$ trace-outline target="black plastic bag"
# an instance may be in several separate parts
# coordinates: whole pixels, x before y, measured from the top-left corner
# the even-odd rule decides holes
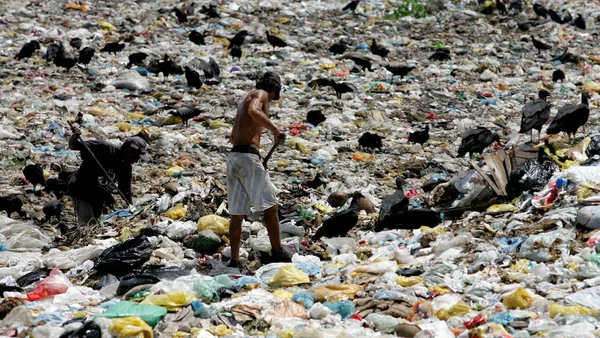
[[[592,137],[591,136],[591,140],[586,150],[586,153],[587,157],[592,157],[596,155],[600,155],[600,135],[596,135]]]
[[[153,250],[151,243],[145,235],[138,235],[127,241],[113,246],[105,250],[100,256],[96,265],[96,269],[100,275],[112,274],[118,277],[126,275],[139,268],[151,257]]]
[[[16,283],[21,287],[25,287],[38,282],[48,276],[50,272],[50,269],[45,268],[41,268],[41,269],[34,271],[33,271],[22,276],[16,280]]]
[[[93,321],[89,321],[77,330],[71,331],[66,332],[61,335],[60,338],[102,338],[102,332],[99,326]]]
[[[123,277],[120,282],[116,294],[117,296],[121,296],[125,294],[132,289],[140,285],[154,284],[159,283],[160,279],[154,276],[146,274],[141,274],[139,275],[128,275]]]
[[[182,269],[175,266],[167,267],[160,265],[147,265],[142,268],[141,274],[150,275],[156,277],[161,280],[174,280],[178,278],[183,276],[187,276],[191,274],[191,270]]]
[[[532,159],[529,159],[519,167],[514,169],[510,175],[507,190],[511,196],[518,196],[524,191],[538,191],[545,186],[553,175],[555,171],[559,169],[559,166],[553,162],[541,161],[536,158]]]

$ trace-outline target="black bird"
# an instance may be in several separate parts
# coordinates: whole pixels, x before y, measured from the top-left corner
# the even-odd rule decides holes
[[[510,1],[509,10],[514,10],[520,12],[522,12],[522,0],[512,0]]]
[[[501,13],[503,15],[507,15],[508,13],[506,4],[502,1],[504,0],[496,0],[496,7],[500,14]]]
[[[282,48],[287,46],[287,43],[278,37],[270,34],[268,30],[267,29],[266,34],[268,43],[272,45],[274,47],[282,47]]]
[[[364,58],[359,57],[355,56],[353,56],[349,58],[351,60],[357,65],[366,70],[372,71],[372,66],[370,61]]]
[[[570,24],[582,30],[585,30],[586,28],[586,24],[585,20],[582,16],[581,14],[577,14],[577,18]]]
[[[535,39],[535,37],[531,35],[531,39],[535,48],[538,49],[538,54],[541,54],[541,50],[547,50],[551,49],[551,46],[547,44],[540,40]]]
[[[558,82],[559,80],[563,82],[564,82],[565,78],[565,75],[563,71],[561,70],[555,70],[552,75],[552,81],[554,82]]]
[[[531,27],[532,26],[531,21],[527,20],[523,21],[518,21],[517,23],[517,27],[522,31],[528,31]]]
[[[176,7],[175,6],[172,10],[173,13],[174,11],[179,23],[184,23],[188,22],[188,18],[186,14],[183,11]]]
[[[193,43],[199,45],[203,45],[207,44],[205,42],[204,36],[197,31],[195,30],[194,30],[190,32],[189,36],[189,40]]]
[[[110,43],[106,43],[102,49],[101,48],[100,52],[104,52],[113,53],[116,57],[116,52],[118,52],[124,49],[125,48],[125,44],[121,44],[118,42],[112,42]]]
[[[590,96],[588,92],[584,91],[581,95],[581,103],[576,105],[568,105],[559,109],[555,117],[548,128],[546,132],[551,135],[561,132],[566,132],[570,143],[571,139],[570,133],[573,133],[573,138],[575,138],[576,133],[579,128],[585,125],[589,117],[590,113],[588,99],[589,101]]]
[[[202,80],[201,82],[199,73],[186,66],[187,67],[184,67],[185,72],[185,76],[188,86],[191,87],[198,89],[203,85]]]
[[[199,115],[204,111],[192,106],[183,105],[181,106],[164,106],[157,109],[157,112],[166,111],[171,115],[181,118],[183,125],[187,126],[189,120]]]
[[[385,68],[392,73],[392,77],[391,81],[393,82],[393,77],[396,76],[400,76],[401,80],[409,73],[416,68],[413,66],[397,66],[386,65]]]
[[[535,129],[538,131],[538,141],[539,139],[539,135],[543,126],[547,121],[550,115],[550,104],[545,100],[551,94],[545,90],[540,90],[538,94],[538,99],[525,103],[523,108],[521,125],[519,133],[526,133],[531,131],[531,142],[533,142],[533,134],[532,130]]]
[[[126,66],[127,69],[131,68],[132,65],[141,66],[145,66],[144,61],[148,56],[148,54],[141,52],[135,52],[137,53],[130,54],[128,58],[129,60],[128,64]]]
[[[241,46],[237,45],[234,45],[231,49],[230,54],[234,60],[236,58],[240,59],[242,55],[242,51]]]
[[[381,136],[374,133],[366,132],[359,138],[358,142],[361,147],[366,148],[377,149],[381,149],[382,145],[382,138]]]
[[[322,237],[326,237],[330,238],[335,237],[343,237],[358,223],[358,216],[360,209],[360,199],[365,197],[359,192],[355,192],[353,195],[352,200],[348,208],[337,213],[324,221],[322,225],[318,228],[313,236],[313,240],[317,240]]]
[[[17,54],[13,59],[20,60],[27,58],[31,58],[35,51],[40,49],[40,45],[38,41],[34,40],[32,40],[25,44]]]
[[[210,4],[208,8],[204,5],[203,4],[200,10],[200,13],[205,14],[209,17],[212,18],[220,18],[220,16],[218,12],[217,13],[217,8],[214,4]]]
[[[550,15],[551,20],[557,23],[561,24],[563,23],[561,15],[560,15],[555,11],[553,9],[549,9],[548,11],[549,17]]]
[[[64,208],[63,202],[59,200],[55,200],[53,201],[47,201],[44,205],[43,209],[42,210],[45,216],[45,222],[49,222],[53,216],[56,217],[57,221],[60,222],[61,220],[61,215]]]
[[[318,125],[326,120],[326,118],[322,112],[318,110],[312,110],[307,113],[307,117],[306,118],[308,122],[315,126],[319,126]]]
[[[381,222],[387,217],[392,214],[399,212],[408,210],[408,206],[409,200],[405,196],[403,189],[404,181],[401,177],[397,177],[395,182],[396,184],[396,191],[390,195],[383,198],[381,206],[377,223]]]
[[[91,61],[94,55],[95,55],[95,51],[93,48],[89,47],[85,47],[79,51],[79,55],[78,60],[79,63],[87,66]]]
[[[416,131],[409,134],[408,140],[409,142],[423,144],[428,141],[429,137],[429,127],[428,125],[422,130]]]
[[[378,222],[375,227],[375,231],[381,231],[387,229],[417,229],[422,226],[435,227],[442,221],[439,213],[429,209],[421,208],[416,209],[412,209],[391,214],[385,218],[382,222]]]
[[[48,193],[53,193],[56,198],[60,199],[65,196],[68,190],[68,183],[70,178],[65,180],[60,178],[50,178],[46,181],[46,185],[44,191]]]
[[[27,180],[30,183],[34,186],[34,190],[36,189],[37,185],[40,185],[45,187],[46,181],[45,179],[43,170],[41,166],[37,164],[31,164],[24,167],[23,172],[24,175]]]
[[[375,39],[373,39],[370,48],[371,53],[375,55],[381,56],[383,58],[387,57],[390,51],[386,48],[378,45]]]
[[[197,69],[202,70],[206,79],[215,79],[216,82],[219,83],[221,82],[220,73],[220,67],[212,57],[209,57],[208,63],[202,59],[197,59],[190,61],[190,65]]]
[[[339,41],[333,44],[329,47],[329,51],[335,55],[344,54],[347,48],[346,42],[342,40],[344,39],[340,39]]]
[[[537,16],[541,16],[542,17],[547,18],[548,14],[548,10],[544,7],[541,5],[536,3],[536,4],[533,5],[533,9]]]
[[[321,79],[314,80],[308,83],[308,86],[312,88],[329,86],[333,88],[336,92],[336,97],[341,98],[343,93],[356,92],[359,90],[352,84],[347,82],[339,83],[333,80],[321,78]]]
[[[316,173],[316,174],[313,180],[312,180],[305,182],[306,187],[314,189],[316,189],[324,184],[324,183],[321,179],[320,173]]]
[[[500,139],[498,134],[494,133],[486,128],[482,127],[478,127],[467,131],[462,135],[462,139],[461,144],[458,151],[457,157],[459,158],[463,157],[468,152],[471,157],[473,153],[481,153],[486,148],[495,142],[500,143]]]
[[[444,49],[437,51],[428,58],[431,61],[444,61],[451,60],[450,52],[448,50]]]
[[[65,53],[64,46],[63,47],[62,42],[59,41],[58,43],[53,43],[48,46],[46,51],[46,55],[45,58],[47,62],[50,62],[54,60],[57,56],[66,54]]]
[[[9,217],[15,212],[19,214],[22,217],[26,215],[22,208],[23,203],[19,197],[12,195],[7,196],[0,196],[0,211],[5,211]]]
[[[148,70],[155,73],[162,73],[164,77],[165,82],[169,75],[179,75],[184,74],[183,68],[172,60],[170,58],[166,53],[162,61],[156,61],[149,66]]]
[[[70,46],[77,50],[81,49],[82,43],[82,42],[81,38],[72,38],[70,41]]]
[[[348,3],[345,7],[343,7],[342,11],[346,11],[349,10],[354,13],[358,5],[360,0],[352,0],[352,1]]]
[[[65,68],[67,73],[69,72],[71,68],[75,67],[78,61],[78,58],[65,56],[66,55],[58,55],[53,61],[54,65],[60,68]]]
[[[235,36],[230,39],[228,37],[228,39],[230,43],[228,48],[231,49],[235,46],[242,46],[244,42],[246,37],[250,35],[247,30],[240,30],[242,31],[238,32]]]

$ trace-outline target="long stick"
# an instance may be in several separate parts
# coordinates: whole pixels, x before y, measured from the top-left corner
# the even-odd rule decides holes
[[[266,171],[267,167],[267,163],[270,158],[279,145],[278,143],[275,143],[272,147],[269,152],[266,156],[263,161],[263,165]]]
[[[131,206],[132,204],[124,194],[119,188],[118,186],[112,179],[106,170],[101,164],[99,161],[80,136],[79,135],[78,140],[79,142],[87,152],[94,160],[98,166],[102,171],[107,179],[113,186],[128,205]],[[68,122],[71,127],[73,124],[72,122]]]

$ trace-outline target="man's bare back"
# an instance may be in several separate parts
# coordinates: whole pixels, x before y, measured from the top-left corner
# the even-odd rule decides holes
[[[279,138],[281,133],[269,118],[269,97],[268,93],[262,90],[251,90],[237,111],[230,140],[233,146],[250,145],[254,145],[260,149],[260,137],[264,127],[274,133],[276,140]]]

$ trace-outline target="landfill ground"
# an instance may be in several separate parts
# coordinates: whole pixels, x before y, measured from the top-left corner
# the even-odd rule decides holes
[[[0,337],[123,337],[437,337],[600,337],[600,168],[600,138],[597,109],[600,89],[599,3],[581,1],[474,1],[360,0],[353,12],[344,1],[226,1],[210,2],[136,1],[2,1],[0,6]],[[270,102],[270,118],[288,136],[266,165],[278,192],[281,235],[285,248],[296,251],[291,263],[272,263],[271,248],[261,213],[249,214],[243,224],[241,268],[226,266],[230,253],[226,174],[229,138],[238,106],[266,70],[282,76],[281,100]],[[70,125],[78,115],[84,140],[103,139],[118,145],[133,134],[148,138],[151,161],[133,165],[133,210],[118,195],[113,209],[103,211],[102,224],[73,241],[69,236],[77,223],[72,200],[49,185],[81,165],[80,153],[69,149]],[[183,73],[164,76],[165,54],[178,66],[194,68],[199,76],[194,84]],[[33,186],[22,170],[33,163],[43,168],[44,186]],[[523,111],[540,120],[541,132],[521,132]],[[394,193],[404,202],[401,211],[382,208],[383,198]],[[260,138],[263,158],[274,145],[270,131]],[[187,122],[176,116],[181,105],[198,108]],[[338,213],[358,212],[357,223],[335,222]],[[62,216],[46,217],[49,203],[62,208]],[[284,40],[286,47],[273,46],[265,32]],[[478,136],[469,143],[461,139],[479,126]],[[234,43],[232,37],[244,29],[250,35]],[[130,60],[132,53],[147,53],[145,60]],[[34,39],[30,56],[21,48]],[[540,90],[548,91],[548,99],[537,98]],[[564,133],[575,124],[575,136]],[[65,54],[54,55],[61,43]],[[85,60],[85,47],[94,56]],[[404,187],[396,192],[397,177]]]

